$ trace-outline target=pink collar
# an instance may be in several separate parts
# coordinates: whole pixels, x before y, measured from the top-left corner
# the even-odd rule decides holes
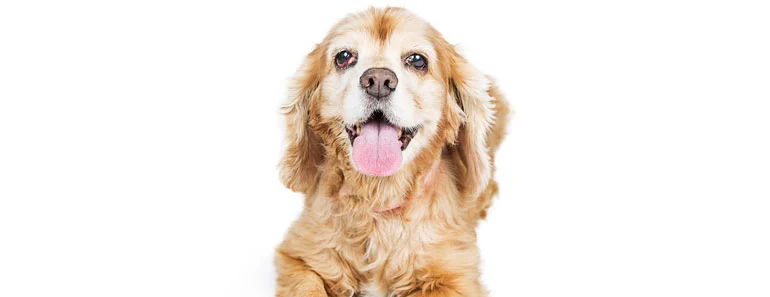
[[[380,214],[396,210],[406,205],[406,199],[404,199],[394,206],[387,208],[374,210],[375,213],[380,213]]]
[[[413,193],[403,198],[400,202],[393,206],[382,209],[373,210],[376,213],[380,213],[380,214],[388,212],[397,210],[405,206],[408,200],[413,197],[418,197],[424,194],[424,189],[426,189],[434,183],[435,181],[439,165],[440,165],[440,159],[434,163],[424,177],[423,182],[423,188],[421,192],[417,193]]]
[[[424,190],[430,187],[435,182],[438,170],[440,163],[440,158],[432,165],[430,169],[425,175],[423,181],[423,190],[418,193],[412,193],[404,198],[398,203],[392,206],[381,209],[374,210],[374,212],[380,214],[389,212],[397,210],[405,206],[408,200],[413,197],[418,197],[423,194]],[[352,194],[353,190],[350,186],[344,184],[340,190],[339,189],[338,196],[341,198],[346,196]]]

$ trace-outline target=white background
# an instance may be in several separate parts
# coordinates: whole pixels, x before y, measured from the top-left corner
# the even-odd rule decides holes
[[[370,5],[356,1],[335,3],[275,1],[27,1],[0,2],[0,296],[272,296],[274,291],[273,250],[301,209],[302,197],[284,188],[278,180],[277,165],[283,143],[278,109],[288,80],[305,55],[337,19]],[[458,4],[382,2],[374,5],[405,5],[437,27],[451,43],[460,43],[468,59],[484,72],[495,76],[517,112],[499,155],[497,177],[503,186],[487,220],[479,229],[485,283],[493,296],[769,296],[770,288],[770,9],[761,1],[540,1],[493,4],[474,1]]]

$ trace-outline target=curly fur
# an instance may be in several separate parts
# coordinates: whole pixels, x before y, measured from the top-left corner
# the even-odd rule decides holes
[[[475,230],[478,220],[484,218],[497,189],[494,174],[494,155],[504,135],[509,112],[508,105],[494,82],[474,68],[432,27],[412,14],[400,8],[372,9],[342,19],[307,57],[291,83],[289,99],[282,109],[286,122],[288,147],[280,164],[281,179],[288,188],[306,195],[304,210],[277,250],[276,263],[278,274],[277,297],[298,296],[486,296],[479,279],[479,258]],[[416,32],[435,49],[435,63],[430,64],[428,79],[438,81],[444,96],[439,105],[430,105],[415,98],[418,108],[437,108],[441,115],[434,133],[416,137],[429,137],[413,158],[394,174],[386,177],[367,176],[355,170],[350,162],[350,145],[339,116],[326,111],[333,94],[324,88],[325,80],[336,71],[328,54],[333,40],[352,31],[361,32],[384,47],[390,38],[405,31]]]

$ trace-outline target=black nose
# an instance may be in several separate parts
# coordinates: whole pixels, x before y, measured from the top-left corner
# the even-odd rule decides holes
[[[360,78],[361,87],[366,91],[366,93],[378,99],[386,98],[391,92],[395,90],[398,83],[398,80],[394,72],[386,68],[370,68],[364,72]]]

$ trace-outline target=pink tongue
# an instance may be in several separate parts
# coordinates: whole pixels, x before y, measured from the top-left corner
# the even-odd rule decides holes
[[[401,143],[398,138],[398,133],[395,127],[384,122],[378,121],[373,121],[362,125],[360,135],[356,137],[353,143],[353,159],[357,168],[365,174],[380,176],[387,176],[391,175],[397,171],[401,164],[402,159],[401,150]]]

